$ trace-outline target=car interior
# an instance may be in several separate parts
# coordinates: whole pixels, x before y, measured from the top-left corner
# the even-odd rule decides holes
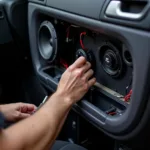
[[[149,146],[150,138],[150,103],[149,96],[150,82],[149,78],[150,64],[150,0],[54,0],[1,0],[0,3],[0,104],[7,103],[22,102],[31,103],[39,106],[45,96],[53,94],[56,90],[58,84],[62,74],[75,60],[81,56],[85,57],[91,64],[94,71],[94,77],[96,77],[96,81],[95,85],[91,87],[85,96],[78,102],[74,104],[60,133],[57,139],[80,145],[90,150],[142,150]]]

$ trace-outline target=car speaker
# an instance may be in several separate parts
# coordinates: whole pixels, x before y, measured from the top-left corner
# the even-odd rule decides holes
[[[122,70],[122,60],[118,49],[112,44],[108,42],[105,42],[100,46],[99,51],[99,56],[102,67],[107,74],[113,77],[117,77],[121,74]]]
[[[55,59],[57,52],[57,37],[55,29],[52,23],[48,21],[44,21],[40,26],[38,33],[38,43],[39,51],[43,59],[47,60],[47,61],[51,62]]]

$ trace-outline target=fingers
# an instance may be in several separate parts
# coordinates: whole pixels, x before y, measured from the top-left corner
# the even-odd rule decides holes
[[[84,67],[81,67],[82,73],[84,73],[88,71],[91,67],[91,64],[88,62],[87,61],[85,65],[82,66]]]
[[[36,110],[37,107],[35,105],[31,104],[21,103],[20,110],[22,113],[29,113],[35,110]]]
[[[89,80],[90,76],[91,78],[93,74],[94,73],[92,69],[88,70],[83,76],[83,78],[85,81]]]
[[[96,80],[96,78],[93,78],[89,80],[88,83],[89,88],[95,84]]]
[[[83,66],[86,62],[86,59],[83,57],[79,57],[69,68],[71,71],[75,69],[75,68],[79,68]]]
[[[32,111],[38,108],[34,105],[32,104],[26,104],[26,105],[28,109],[28,111]]]

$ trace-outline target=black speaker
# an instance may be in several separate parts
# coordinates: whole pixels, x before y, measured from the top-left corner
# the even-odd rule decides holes
[[[122,61],[119,50],[112,44],[109,42],[105,42],[100,46],[99,51],[99,56],[101,64],[105,72],[109,75],[113,77],[117,77],[121,74],[123,66]]]
[[[38,45],[40,54],[44,60],[47,60],[49,62],[53,62],[57,54],[57,35],[54,27],[52,23],[48,21],[45,21],[41,23],[38,33]]]

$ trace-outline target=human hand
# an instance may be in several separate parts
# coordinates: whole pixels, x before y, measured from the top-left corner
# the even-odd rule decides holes
[[[95,84],[96,80],[95,78],[89,79],[91,78],[93,74],[93,70],[89,68],[91,68],[91,64],[89,62],[88,63],[84,57],[80,57],[66,70],[62,76],[60,81],[58,85],[57,91],[56,92],[64,98],[71,100],[72,104],[77,102],[78,101],[84,96],[91,86]]]
[[[30,116],[32,112],[34,112],[36,110],[36,106],[32,104],[20,103],[12,103],[14,104],[10,104],[0,105],[0,112],[3,113],[3,114],[7,121],[12,122],[18,121],[22,119],[24,119]]]

